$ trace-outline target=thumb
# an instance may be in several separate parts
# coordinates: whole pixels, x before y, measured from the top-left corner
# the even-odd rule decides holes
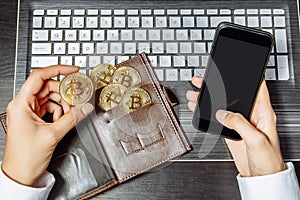
[[[78,123],[88,115],[91,113],[94,108],[92,104],[88,103],[80,105],[78,105],[72,108],[58,120],[54,123],[53,124],[53,125],[55,128],[57,135],[58,133],[57,137],[61,139],[62,138],[64,137],[66,133],[67,133]]]
[[[232,129],[239,133],[240,135],[246,143],[253,141],[259,136],[261,136],[261,133],[248,121],[239,113],[235,113],[228,111],[222,110],[218,110],[216,113],[216,117],[217,119],[220,123],[228,128]]]

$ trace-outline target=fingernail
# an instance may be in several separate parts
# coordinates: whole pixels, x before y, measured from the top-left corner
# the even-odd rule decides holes
[[[86,104],[84,104],[81,108],[82,113],[86,116],[86,115],[90,114],[93,110],[94,108],[92,104],[88,103]]]
[[[223,122],[225,118],[225,116],[229,113],[227,111],[223,110],[218,110],[216,113],[216,118],[219,122]]]

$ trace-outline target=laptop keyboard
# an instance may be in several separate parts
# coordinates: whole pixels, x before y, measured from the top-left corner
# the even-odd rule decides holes
[[[119,63],[140,52],[147,52],[150,60],[160,81],[190,81],[193,75],[204,75],[216,27],[222,20],[261,29],[268,31],[274,35],[276,43],[272,51],[265,74],[266,80],[276,80],[281,81],[290,79],[289,63],[292,60],[288,52],[288,36],[286,14],[284,9],[227,9],[222,9],[97,9],[49,10],[33,10],[32,28],[31,68],[38,68],[56,64],[76,65],[81,67],[81,72],[89,75],[92,69],[100,63],[107,63],[114,64]]]

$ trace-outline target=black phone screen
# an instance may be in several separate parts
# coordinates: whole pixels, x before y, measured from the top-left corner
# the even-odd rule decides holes
[[[272,44],[272,41],[269,35],[265,35],[229,27],[220,30],[212,48],[211,58],[208,64],[207,69],[199,99],[194,115],[193,123],[195,127],[202,130],[215,132],[217,131],[226,136],[240,140],[240,136],[234,131],[221,126],[215,117],[215,114],[218,109],[224,109],[235,112],[238,112],[248,119],[251,112],[252,106],[255,100],[257,91],[261,82]]]

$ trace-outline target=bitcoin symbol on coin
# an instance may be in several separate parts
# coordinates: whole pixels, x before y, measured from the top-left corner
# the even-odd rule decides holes
[[[142,107],[146,105],[151,104],[151,98],[148,92],[142,88],[131,88],[124,93],[121,103],[122,107],[126,113],[129,113]]]
[[[96,90],[97,89],[101,88],[107,85],[111,82],[112,78],[113,75],[116,69],[117,68],[109,64],[101,64],[97,66],[92,70],[90,77],[93,82]]]
[[[66,76],[62,79],[60,83],[59,90],[60,94],[64,101],[65,101],[71,105],[75,105],[85,103],[89,101],[93,95],[94,89],[93,83],[88,76],[82,73],[73,73]]]
[[[124,93],[127,89],[126,87],[120,84],[110,84],[106,86],[105,86],[101,92],[100,94],[99,101],[99,106],[103,108],[105,111],[109,110],[114,107],[118,106],[121,100]]]
[[[141,83],[141,77],[139,73],[136,69],[133,68],[128,66],[124,66],[117,69],[116,70],[114,73],[112,80],[113,84],[114,83],[120,84],[128,88],[135,86]]]

